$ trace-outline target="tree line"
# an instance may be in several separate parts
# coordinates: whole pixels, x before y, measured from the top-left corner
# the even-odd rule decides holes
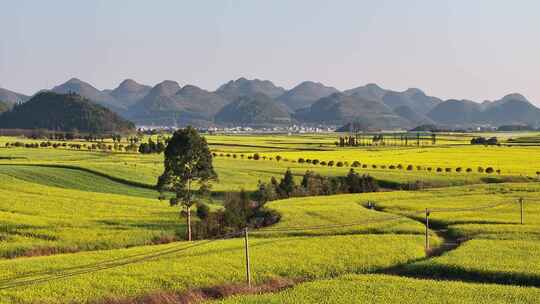
[[[474,137],[476,138],[472,138],[470,142],[471,142],[472,145],[500,145],[498,141],[497,137],[492,137],[488,138],[482,137]]]
[[[346,176],[338,177],[326,177],[309,170],[305,172],[299,184],[296,183],[293,174],[289,168],[279,181],[273,176],[268,183],[259,181],[257,190],[251,193],[242,190],[238,193],[227,193],[225,197],[224,208],[211,212],[209,207],[203,203],[197,203],[197,215],[200,220],[194,224],[193,232],[195,238],[206,238],[219,236],[236,231],[245,227],[258,228],[271,225],[279,221],[281,217],[279,213],[266,207],[266,203],[270,201],[295,197],[329,195],[349,193],[377,192],[379,188],[377,181],[369,175],[359,175],[352,168]]]
[[[5,148],[55,148],[53,149],[62,148],[68,148],[78,150],[83,150],[83,149],[91,151],[94,150],[106,151],[133,152],[137,151],[137,145],[132,144],[126,145],[115,142],[112,144],[108,144],[103,142],[91,143],[76,143],[43,141],[38,143],[39,142],[26,142],[26,143],[17,141],[19,142],[6,142],[4,145]]]
[[[395,164],[387,165],[367,164],[356,161],[349,162],[347,161],[337,161],[331,160],[327,161],[315,159],[303,158],[301,157],[296,160],[291,160],[278,155],[274,157],[261,156],[257,153],[250,155],[239,154],[239,155],[232,153],[218,153],[214,152],[213,157],[228,157],[255,160],[274,160],[278,162],[282,161],[303,164],[307,164],[334,167],[344,167],[368,169],[391,169],[389,170],[424,171],[442,173],[474,173],[472,172],[491,174],[495,173],[500,174],[503,172],[499,169],[497,169],[490,166],[486,167],[479,166],[474,169],[470,167],[437,167],[414,165],[411,164],[407,165],[400,164],[394,165]]]

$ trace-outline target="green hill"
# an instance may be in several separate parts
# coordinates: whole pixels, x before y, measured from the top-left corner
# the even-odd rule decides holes
[[[264,94],[259,93],[254,95],[242,97],[232,103],[227,105],[217,113],[215,120],[217,123],[234,125],[252,125],[250,126],[260,125],[287,124],[291,122],[290,116],[284,106]]]
[[[260,93],[264,94],[272,98],[276,98],[282,95],[285,91],[284,89],[275,85],[271,82],[267,80],[263,80],[257,79],[249,80],[243,77],[236,80],[232,80],[224,84],[217,89],[215,93],[219,95],[225,99],[229,101],[234,101],[241,97],[246,96],[251,96]]]
[[[304,81],[292,89],[286,92],[281,96],[279,98],[279,102],[280,101],[293,111],[309,107],[318,100],[325,97],[338,92],[338,90],[332,87],[325,86],[322,83],[309,81]]]
[[[308,108],[296,112],[296,119],[303,122],[311,123],[337,125],[343,125],[349,122],[354,121],[362,122],[373,128],[393,128],[410,125],[411,123],[400,117],[384,104],[375,100],[369,100],[355,95],[349,96],[342,93],[336,93],[320,99]]]
[[[456,125],[469,124],[475,122],[481,114],[482,110],[482,106],[479,104],[472,101],[464,100],[448,100],[441,103],[428,113],[428,117],[438,123],[450,125]]]
[[[77,130],[81,132],[96,133],[103,133],[131,131],[135,128],[134,124],[123,119],[119,116],[108,109],[76,94],[60,94],[52,92],[43,92],[37,94],[26,103],[16,106],[11,110],[0,115],[0,128],[11,129],[44,129],[62,131],[68,131]]]
[[[138,124],[143,124],[150,125],[154,124],[163,125],[190,125],[204,127],[211,125],[213,120],[213,116],[228,102],[217,94],[207,91],[192,85],[187,85],[182,88],[175,82],[171,81],[167,81],[155,86],[145,98],[138,102],[129,109],[127,116]]]

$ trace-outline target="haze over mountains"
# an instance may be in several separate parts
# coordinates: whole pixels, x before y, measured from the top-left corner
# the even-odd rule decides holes
[[[182,126],[190,124],[198,127],[221,126],[285,126],[295,124],[338,126],[353,122],[359,122],[372,128],[381,129],[397,129],[410,128],[423,124],[434,124],[452,127],[466,127],[486,125],[494,126],[516,124],[540,125],[540,111],[523,96],[519,94],[510,94],[498,100],[479,103],[466,100],[444,100],[425,94],[422,90],[413,88],[400,92],[382,88],[375,84],[369,84],[340,92],[335,88],[314,81],[305,81],[288,90],[278,86],[267,80],[241,78],[227,82],[213,92],[191,85],[182,86],[174,81],[166,80],[152,87],[129,79],[122,81],[116,89],[99,90],[90,84],[76,78],[71,79],[51,89],[55,93],[76,93],[96,103],[104,106],[139,125],[156,126]],[[0,100],[4,104],[2,108],[10,108],[17,103],[25,102],[30,97],[0,88]]]

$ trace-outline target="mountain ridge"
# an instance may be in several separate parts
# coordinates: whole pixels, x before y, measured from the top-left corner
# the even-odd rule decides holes
[[[171,80],[165,80],[152,87],[139,83],[132,79],[125,79],[114,89],[100,90],[88,83],[74,77],[63,83],[53,87],[52,91],[60,93],[69,93],[74,92],[106,107],[123,116],[133,120],[140,125],[185,125],[189,124],[204,127],[216,125],[215,117],[220,110],[242,97],[252,97],[260,93],[266,96],[281,109],[286,109],[293,122],[302,124],[318,121],[322,124],[332,124],[337,120],[330,115],[336,115],[341,118],[373,120],[378,114],[371,112],[374,108],[384,105],[389,117],[395,117],[402,127],[407,127],[411,124],[436,124],[462,126],[521,124],[540,125],[540,110],[524,96],[518,93],[508,94],[497,100],[479,103],[472,101],[452,99],[446,100],[431,96],[416,88],[412,88],[402,91],[389,90],[372,83],[342,91],[315,81],[304,81],[287,90],[268,80],[240,78],[223,83],[213,92],[191,85],[180,86],[178,82]],[[317,107],[310,112],[310,108],[319,101],[336,93],[340,93],[353,98],[359,105],[342,96],[338,100],[344,101],[343,105],[337,105],[332,109],[340,113],[330,113],[326,120],[316,115]],[[9,107],[29,99],[28,96],[4,89],[0,89],[0,100],[6,101]],[[349,109],[358,116],[353,118],[349,113],[343,113],[343,109]],[[318,117],[307,117],[309,112]],[[370,112],[373,116],[368,118]]]

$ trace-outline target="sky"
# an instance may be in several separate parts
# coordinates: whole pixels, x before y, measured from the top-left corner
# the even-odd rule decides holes
[[[406,0],[333,0],[195,0],[191,1],[81,0],[0,0],[0,87],[27,94],[62,83],[75,76],[101,89],[115,88],[123,79],[131,78],[141,83],[153,85],[167,79],[212,90],[229,80],[241,77],[267,79],[280,86],[290,88],[305,80],[318,81],[342,90],[374,82],[385,88],[402,91],[410,87],[420,88],[430,95],[446,99],[494,100],[513,92],[522,93],[535,104],[540,105],[540,17],[540,0]]]

